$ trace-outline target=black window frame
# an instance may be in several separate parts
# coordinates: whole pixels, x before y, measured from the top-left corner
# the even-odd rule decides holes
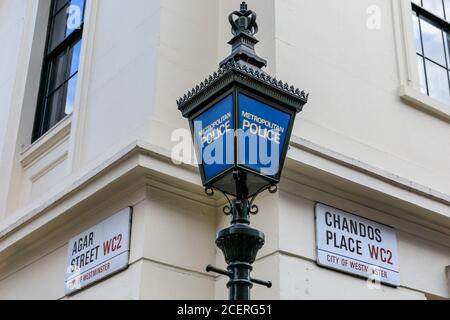
[[[44,135],[53,127],[66,117],[61,114],[58,119],[54,124],[50,125],[48,105],[46,103],[47,98],[67,84],[76,75],[78,75],[78,71],[66,79],[48,94],[49,85],[52,80],[50,77],[52,62],[61,54],[65,52],[67,54],[76,44],[82,40],[84,25],[84,16],[86,8],[86,0],[84,0],[81,24],[58,44],[55,48],[51,49],[50,44],[52,40],[52,32],[56,17],[62,10],[67,10],[72,0],[68,0],[58,11],[57,8],[59,0],[52,0],[50,6],[49,17],[47,27],[45,49],[44,48],[41,76],[39,87],[38,99],[32,134],[32,144]],[[63,69],[66,73],[71,60],[66,58],[64,62]],[[67,99],[67,89],[64,95]],[[65,106],[59,105],[60,110]]]
[[[422,58],[425,81],[425,88],[423,88],[428,96],[432,97],[430,93],[428,74],[426,63],[427,61],[446,70],[448,84],[450,93],[450,40],[445,37],[447,33],[450,37],[450,22],[446,19],[450,19],[450,9],[447,13],[446,2],[442,0],[443,8],[443,16],[440,16],[430,11],[423,7],[423,1],[419,0],[420,5],[411,0],[412,12],[418,19],[419,29],[419,34],[421,46],[421,54],[415,47],[415,55]],[[422,32],[422,25],[421,16],[432,23],[432,24],[441,29],[445,60],[445,65],[433,60],[425,55],[424,48],[424,44]],[[447,103],[450,104],[450,99]]]

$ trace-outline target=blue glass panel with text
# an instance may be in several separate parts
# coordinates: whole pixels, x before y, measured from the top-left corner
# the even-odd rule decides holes
[[[193,120],[194,121],[195,144],[198,149],[198,153],[202,158],[198,160],[203,164],[204,175],[207,182],[234,166],[234,131],[233,108],[233,96],[230,95],[218,102],[205,112]]]
[[[274,177],[278,175],[281,158],[290,122],[290,115],[273,107],[251,98],[243,94],[240,94],[238,116],[240,129],[237,133],[238,139],[238,163],[250,169],[265,175]]]

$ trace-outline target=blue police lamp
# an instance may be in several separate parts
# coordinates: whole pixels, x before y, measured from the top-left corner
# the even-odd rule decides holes
[[[178,106],[183,116],[189,120],[200,169],[202,181],[208,195],[213,195],[216,189],[226,196],[231,204],[223,209],[225,213],[232,216],[231,227],[218,233],[216,243],[223,252],[229,266],[227,271],[208,266],[208,271],[213,271],[230,277],[229,287],[231,300],[250,300],[250,290],[254,283],[271,286],[270,283],[250,278],[250,273],[257,254],[264,244],[264,234],[250,227],[250,214],[256,214],[258,209],[254,202],[257,195],[267,190],[275,194],[281,176],[296,115],[301,112],[308,99],[308,94],[272,77],[262,70],[268,63],[256,54],[255,45],[259,42],[254,36],[258,31],[255,13],[243,2],[239,11],[232,12],[229,17],[232,28],[233,39],[229,43],[232,47],[232,54],[220,63],[219,69],[177,101]]]

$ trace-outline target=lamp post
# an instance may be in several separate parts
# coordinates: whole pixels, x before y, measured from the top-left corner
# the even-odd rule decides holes
[[[256,197],[265,190],[275,194],[280,179],[296,115],[300,112],[309,99],[306,93],[272,77],[262,70],[268,63],[256,54],[255,46],[259,41],[254,37],[258,30],[255,13],[249,9],[244,1],[239,11],[232,12],[229,16],[233,37],[229,43],[232,47],[232,53],[220,65],[219,69],[177,101],[178,106],[183,116],[189,120],[195,147],[200,164],[200,170],[203,184],[208,195],[212,196],[216,190],[224,194],[229,203],[224,209],[224,213],[231,216],[231,226],[217,234],[216,244],[223,251],[228,267],[225,271],[209,265],[206,270],[230,277],[228,285],[230,300],[250,300],[250,291],[254,284],[264,285],[270,288],[272,283],[251,278],[251,272],[259,250],[263,247],[265,240],[264,234],[250,226],[250,216],[258,214],[258,208],[254,203]]]

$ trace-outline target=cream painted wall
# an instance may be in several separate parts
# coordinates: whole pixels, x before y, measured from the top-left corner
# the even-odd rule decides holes
[[[388,0],[348,0],[343,3],[331,0],[317,1],[276,0],[276,32],[277,76],[306,89],[311,93],[310,101],[297,122],[294,134],[351,157],[446,194],[450,194],[450,127],[448,122],[413,108],[400,100],[398,92],[401,85],[396,50],[395,25],[401,24],[400,18],[392,11],[397,2]],[[371,30],[366,26],[368,18],[367,9],[374,4],[381,9],[381,30]]]
[[[216,252],[214,244],[214,238],[216,230],[216,208],[153,188],[139,184],[134,186],[122,185],[124,191],[100,202],[92,202],[83,210],[74,210],[58,228],[47,227],[27,238],[27,249],[17,248],[11,250],[7,259],[3,254],[0,259],[0,299],[171,299],[214,299],[214,277],[205,272],[205,265],[214,262]],[[130,258],[130,267],[125,271],[71,297],[64,297],[64,281],[67,258],[67,244],[70,239],[84,230],[106,219],[126,206],[133,206],[133,217]]]
[[[95,163],[108,152],[134,139],[140,138],[148,125],[154,106],[155,81],[157,64],[157,50],[160,39],[160,1],[133,0],[133,5],[125,5],[121,0],[111,0],[107,1],[98,1],[92,56],[88,57],[92,66],[89,80],[84,119],[81,129],[83,132],[81,141],[77,141],[80,161],[80,167]]]
[[[223,267],[223,256],[214,247],[215,231],[228,225],[229,218],[223,216],[218,208],[152,187],[137,185],[102,202],[90,202],[71,212],[64,220],[58,222],[62,227],[49,226],[27,238],[26,244],[9,252],[9,257],[0,256],[0,299],[29,298],[59,299],[64,298],[64,277],[68,240],[78,233],[105,219],[125,206],[130,205],[134,208],[129,269],[81,292],[68,298],[76,299],[224,299],[228,296],[223,276],[217,279],[203,271],[206,265],[212,263]],[[318,267],[315,263],[314,202],[296,195],[304,185],[297,185],[294,189],[285,185],[278,195],[265,195],[258,202],[262,213],[253,218],[253,225],[265,232],[267,242],[255,265],[254,277],[270,280],[275,284],[271,290],[256,286],[252,297],[257,299],[425,299],[425,294],[440,297],[449,297],[446,281],[445,267],[450,263],[450,248],[438,240],[430,230],[424,233],[395,223],[384,213],[316,191],[313,195],[315,199],[329,203],[369,218],[378,217],[378,221],[398,228],[399,247],[402,284],[398,289],[383,286],[376,290],[368,289],[365,280]]]
[[[348,298],[357,299],[360,295],[364,298],[403,298],[411,294],[411,298],[416,298],[416,295],[400,290],[393,290],[383,286],[382,290],[368,290],[365,281],[348,279],[345,283],[339,284],[332,280],[321,280],[319,274],[330,273],[330,272],[315,266],[316,257],[314,208],[316,201],[321,202],[396,228],[398,241],[399,262],[401,270],[401,288],[445,297],[449,294],[445,281],[445,266],[450,262],[450,248],[447,242],[441,242],[431,230],[422,230],[407,226],[403,221],[399,221],[382,212],[327,194],[317,193],[313,195],[314,201],[302,197],[299,190],[303,187],[298,184],[296,189],[281,193],[279,216],[279,249],[285,257],[281,260],[288,264],[295,263],[302,263],[308,272],[301,277],[307,282],[298,284],[303,287],[308,286],[327,289],[323,291],[316,289],[302,293],[302,298],[330,298],[337,293],[332,291],[344,287]],[[281,280],[288,283],[291,276],[296,273],[296,267],[292,267],[290,272],[280,272]],[[351,277],[339,275],[339,273],[331,272],[343,280]],[[323,277],[333,278],[332,274]],[[295,298],[298,293],[291,292]],[[296,260],[305,260],[301,262],[293,262]],[[294,286],[292,282],[289,287]]]
[[[209,299],[226,298],[225,279],[204,273],[205,265],[212,263],[224,268],[223,256],[214,246],[215,232],[230,223],[221,211],[222,199],[205,200],[195,168],[174,166],[168,157],[174,142],[170,140],[173,129],[187,128],[187,122],[179,114],[174,100],[216,69],[218,64],[231,50],[226,43],[231,37],[227,14],[239,7],[240,0],[131,0],[129,6],[118,0],[92,0],[87,22],[78,102],[79,110],[52,134],[45,137],[49,150],[38,143],[22,156],[23,124],[32,116],[26,90],[30,77],[27,52],[33,57],[33,24],[23,18],[38,14],[31,0],[0,0],[0,43],[5,44],[0,52],[0,248],[0,293],[0,298],[64,298],[63,280],[68,239],[126,206],[135,207],[130,269],[69,298],[76,299],[104,298],[125,299]],[[345,4],[331,0],[248,0],[249,7],[257,12],[260,26],[258,54],[269,60],[268,72],[311,93],[310,101],[298,118],[295,135],[314,143],[318,150],[327,150],[383,171],[391,178],[381,181],[390,187],[375,197],[352,194],[354,189],[368,185],[375,173],[369,171],[351,188],[324,166],[320,174],[306,165],[300,167],[299,147],[293,144],[289,166],[300,175],[286,174],[279,195],[265,195],[257,200],[262,213],[253,219],[253,225],[266,233],[267,241],[255,266],[254,276],[275,282],[272,290],[255,287],[254,297],[262,299],[306,299],[353,298],[424,299],[425,295],[449,298],[444,269],[450,264],[450,237],[447,200],[450,195],[450,126],[448,122],[403,103],[398,93],[403,75],[397,56],[395,30],[399,23],[393,0],[346,0]],[[398,231],[403,286],[398,289],[383,287],[376,291],[367,290],[365,281],[318,267],[315,263],[314,204],[317,200],[395,227]],[[423,193],[407,189],[409,202],[392,206],[390,190],[399,186],[395,179],[402,177],[408,186],[423,185]],[[381,8],[381,30],[368,30],[366,8],[374,4]],[[134,153],[129,144],[137,140],[142,141],[140,155],[130,164],[120,165]],[[356,178],[356,168],[341,166],[341,173]],[[306,167],[314,173],[307,179],[303,176]],[[85,198],[88,188],[96,189],[95,194]],[[434,219],[424,219],[430,211]],[[440,191],[439,199],[430,195]],[[344,286],[346,294],[337,296]],[[122,182],[120,174],[129,177]]]
[[[252,218],[252,225],[264,232],[266,236],[266,244],[259,254],[254,273],[255,277],[273,281],[276,285],[272,291],[256,286],[254,294],[255,299],[331,299],[426,299],[425,294],[440,297],[450,298],[450,293],[447,287],[445,269],[450,261],[450,253],[449,238],[442,240],[436,232],[413,225],[407,225],[404,220],[395,219],[390,215],[328,193],[309,188],[301,183],[282,183],[282,191],[277,195],[266,195],[256,201],[260,209],[260,214]],[[396,228],[397,232],[401,274],[401,285],[398,289],[384,286],[374,289],[369,288],[366,281],[359,278],[322,268],[317,265],[314,207],[316,202],[321,202]],[[226,298],[226,293],[223,289],[227,281],[221,277],[216,287],[216,298]],[[223,256],[218,251],[216,264],[224,268]],[[230,220],[224,216],[220,221],[218,229],[224,228]]]
[[[27,7],[26,1],[0,0],[0,43],[2,43],[2,48],[0,51],[0,178],[3,182],[0,186],[0,217],[3,216],[4,207],[7,200],[8,191],[6,182],[9,178],[8,172],[11,166],[11,153],[15,144],[12,132],[15,128],[15,119],[18,117],[12,105],[14,98],[13,93],[16,80],[16,68],[24,61],[18,61],[22,37],[25,16]]]
[[[269,60],[268,71],[280,78],[311,92],[310,102],[298,120],[294,134],[349,157],[445,194],[450,191],[450,148],[445,147],[450,135],[449,123],[413,108],[401,101],[398,94],[400,79],[396,58],[396,44],[393,31],[394,25],[400,23],[392,10],[391,1],[354,1],[345,6],[339,5],[333,1],[284,1],[263,0],[248,3],[257,12],[260,26],[258,53]],[[93,39],[85,63],[91,66],[86,72],[83,90],[86,97],[81,107],[86,111],[77,118],[77,126],[72,135],[77,137],[69,151],[69,159],[78,159],[74,173],[93,167],[117,149],[136,139],[142,139],[169,150],[176,144],[170,140],[173,129],[187,128],[186,122],[179,114],[174,103],[177,97],[215,70],[218,62],[229,53],[230,48],[226,43],[230,37],[227,13],[239,6],[239,1],[215,1],[197,0],[188,2],[175,0],[153,1],[137,1],[132,7],[113,1],[97,1],[95,20],[89,30]],[[368,5],[378,5],[381,10],[381,30],[369,30],[366,26]],[[14,200],[11,194],[9,210],[16,210],[25,204]],[[25,183],[24,177],[17,173],[15,188]],[[2,92],[11,87],[14,82],[5,80]],[[3,163],[7,168],[12,159],[6,159]],[[114,26],[114,21],[120,21],[120,28]],[[9,111],[4,107],[4,120]],[[9,135],[14,138],[14,126]],[[24,8],[27,0],[20,0]]]
[[[12,97],[12,93],[15,76],[15,70],[17,63],[18,53],[20,46],[22,35],[23,18],[25,14],[26,5],[24,1],[4,0],[0,0],[0,43],[2,43],[2,50],[0,50],[0,137],[0,155],[3,148],[9,114],[9,107]]]

